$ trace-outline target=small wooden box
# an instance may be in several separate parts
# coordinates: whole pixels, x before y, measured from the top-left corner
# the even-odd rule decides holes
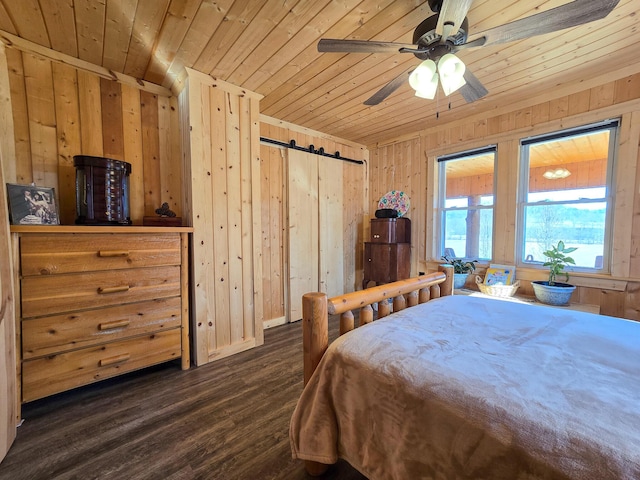
[[[182,227],[182,217],[173,217],[151,216],[143,216],[143,226],[152,226],[175,227]]]

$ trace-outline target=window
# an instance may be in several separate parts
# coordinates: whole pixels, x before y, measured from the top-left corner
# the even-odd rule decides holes
[[[439,157],[439,213],[440,223],[438,252],[440,256],[484,260],[490,260],[492,256],[494,192],[494,175],[496,152],[495,145],[485,148]]]
[[[519,224],[523,226],[519,241],[521,248],[521,262],[525,264],[542,264],[545,260],[543,252],[561,240],[568,246],[578,248],[572,255],[578,268],[599,271],[608,271],[608,247],[611,223],[613,161],[617,135],[618,121],[614,120],[528,139],[521,141],[521,180],[519,210]]]

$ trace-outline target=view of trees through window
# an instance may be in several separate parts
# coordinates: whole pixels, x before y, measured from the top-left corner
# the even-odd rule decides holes
[[[604,253],[606,203],[591,204],[594,208],[587,209],[568,205],[544,205],[527,207],[526,214],[526,224],[524,254],[526,262],[545,262],[544,252],[557,243],[559,239],[563,240],[567,246],[579,248],[571,254],[577,265],[592,268],[601,267],[601,259]]]

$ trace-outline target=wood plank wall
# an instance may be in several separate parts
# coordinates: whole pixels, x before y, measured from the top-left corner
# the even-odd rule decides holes
[[[262,115],[260,136],[287,143],[294,139],[297,145],[307,147],[313,145],[316,150],[322,148],[329,153],[339,152],[342,157],[366,161],[362,165],[346,162],[341,162],[342,174],[342,195],[345,201],[342,221],[343,235],[343,266],[345,291],[355,291],[362,282],[363,244],[370,214],[368,206],[368,167],[369,155],[366,147],[346,140],[330,136]],[[282,266],[286,260],[284,228],[286,228],[286,200],[283,196],[286,173],[282,167],[284,152],[277,147],[270,146],[263,144],[261,148],[262,174],[262,242],[264,278],[263,285],[265,307],[265,320],[275,319],[284,314],[284,299],[286,295],[286,279],[282,278]]]
[[[496,206],[494,232],[501,232],[494,236],[494,263],[512,263],[516,257],[516,210],[519,140],[525,137],[611,118],[622,118],[618,152],[616,182],[616,214],[614,220],[612,273],[610,277],[573,274],[572,281],[580,286],[574,298],[583,303],[599,304],[603,314],[640,320],[640,193],[637,188],[640,182],[640,74],[525,108],[494,116],[489,116],[448,124],[369,147],[371,158],[370,195],[370,209],[376,208],[376,202],[387,191],[394,189],[407,191],[411,199],[410,217],[413,224],[412,255],[412,273],[432,270],[439,260],[435,258],[434,199],[438,189],[435,183],[435,160],[437,156],[492,144],[498,144],[497,194],[503,201]],[[523,280],[520,292],[532,295],[530,280],[542,279],[546,275],[534,270],[518,269],[518,276]]]
[[[15,159],[5,169],[9,176],[7,182],[23,184],[33,183],[55,188],[60,212],[61,224],[75,223],[75,170],[72,157],[79,154],[101,156],[128,162],[133,166],[130,181],[130,207],[133,224],[142,224],[143,216],[150,215],[165,201],[180,217],[182,212],[182,182],[177,100],[170,92],[159,87],[149,91],[136,87],[134,82],[125,83],[104,77],[73,65],[14,48],[5,48],[9,72],[15,141]]]
[[[188,68],[187,84],[180,96],[180,109],[187,113],[182,135],[189,152],[187,159],[190,175],[184,178],[188,209],[186,215],[194,229],[192,240],[192,310],[195,362],[199,365],[263,344],[263,306],[261,244],[259,113],[259,96]]]

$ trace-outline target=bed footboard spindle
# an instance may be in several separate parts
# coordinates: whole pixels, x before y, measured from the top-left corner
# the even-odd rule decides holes
[[[366,305],[360,309],[360,322],[359,324],[360,326],[364,325],[373,321],[373,309],[371,305]]]
[[[403,310],[406,308],[406,300],[404,296],[405,295],[399,295],[393,298],[393,311],[395,312]]]
[[[378,311],[377,318],[383,318],[387,316],[391,313],[391,309],[389,303],[387,299],[385,299],[379,302],[378,303]]]
[[[409,308],[417,305],[419,301],[419,296],[417,291],[413,291],[413,292],[408,293],[406,297],[407,305]]]
[[[354,316],[352,311],[348,309],[348,311],[341,314],[340,319],[340,336],[354,329]]]

